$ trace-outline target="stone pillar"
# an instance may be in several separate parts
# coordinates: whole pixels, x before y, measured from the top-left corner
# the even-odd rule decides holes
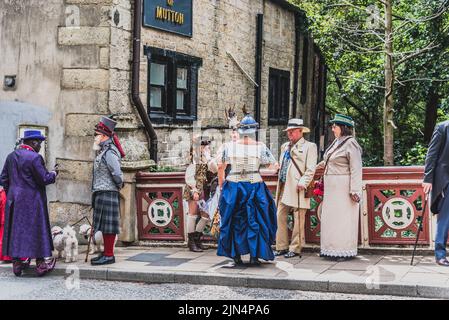
[[[133,116],[129,115],[121,115],[115,118],[118,122],[116,131],[120,138],[126,156],[122,161],[122,168],[124,175],[125,186],[121,191],[121,233],[118,238],[123,242],[130,243],[138,240],[136,208],[136,181],[135,176],[137,172],[148,168],[155,162],[150,160],[147,145],[146,137],[142,131],[138,129]]]
[[[149,158],[148,142],[137,112],[130,102],[132,45],[132,23],[131,1],[123,0],[65,0],[65,4],[77,6],[81,14],[80,27],[62,26],[58,27],[58,44],[61,49],[73,51],[85,48],[93,48],[96,57],[95,62],[87,64],[80,63],[63,68],[61,72],[61,93],[63,97],[69,97],[78,103],[78,107],[71,108],[64,112],[64,142],[67,151],[58,159],[63,171],[59,185],[64,186],[63,190],[74,190],[73,194],[60,192],[59,197],[52,207],[54,212],[75,208],[71,211],[77,211],[79,216],[86,213],[86,209],[90,204],[90,192],[91,170],[93,157],[92,144],[94,126],[103,115],[114,115],[118,123],[116,130],[126,155],[122,162],[122,168],[124,172],[125,186],[121,192],[121,233],[118,239],[124,242],[134,242],[137,238],[135,198],[135,172],[148,168],[153,163]],[[82,209],[72,205],[75,203],[83,203]],[[93,105],[87,109],[84,104]],[[67,99],[62,99],[62,103],[67,103]],[[80,57],[80,62],[85,60]]]

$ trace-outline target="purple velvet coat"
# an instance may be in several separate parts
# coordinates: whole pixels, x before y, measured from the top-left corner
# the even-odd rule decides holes
[[[9,154],[0,177],[0,183],[4,188],[7,194],[3,243],[3,254],[16,258],[39,258],[52,256],[53,245],[50,228],[46,192],[46,185],[55,183],[56,173],[47,171],[42,156],[32,150],[20,149]]]

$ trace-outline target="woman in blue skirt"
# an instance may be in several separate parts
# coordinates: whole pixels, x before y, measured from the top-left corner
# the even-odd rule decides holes
[[[255,265],[260,264],[259,258],[267,261],[275,259],[271,246],[274,242],[277,229],[276,206],[272,196],[266,185],[263,181],[259,172],[259,167],[269,165],[270,169],[277,171],[279,167],[271,152],[264,143],[256,141],[255,136],[258,124],[250,115],[246,115],[240,123],[239,128],[240,137],[237,141],[226,144],[223,149],[219,171],[219,183],[222,189],[219,207],[221,218],[220,234],[218,242],[217,255],[231,257],[237,266],[243,264],[241,255],[250,254],[250,264]],[[224,169],[230,163],[231,171],[224,180]]]

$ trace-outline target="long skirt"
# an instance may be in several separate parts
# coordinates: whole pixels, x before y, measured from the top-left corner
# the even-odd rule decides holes
[[[95,232],[100,231],[104,234],[120,234],[120,196],[119,192],[113,191],[100,191],[94,193],[94,206],[93,223]]]
[[[264,182],[255,183],[245,182],[233,182],[225,181],[223,187],[219,204],[219,208],[221,217],[220,236],[219,235],[217,255],[233,258],[239,255],[243,255],[250,254],[251,257],[256,257],[265,260],[274,260],[274,255],[271,246],[274,242],[277,229],[276,205],[270,192]]]
[[[325,175],[324,180],[325,190],[322,204],[321,225],[321,254],[325,256],[336,257],[353,257],[357,255],[358,234],[359,214],[359,204],[351,200],[349,193],[350,187],[350,175]]]
[[[1,190],[0,193],[0,261],[9,261],[12,259],[11,258],[2,254],[2,243],[4,231],[5,208],[6,204],[6,194],[4,190]]]

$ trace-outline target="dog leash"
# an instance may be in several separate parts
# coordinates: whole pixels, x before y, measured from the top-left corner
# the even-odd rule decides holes
[[[75,223],[71,225],[70,226],[72,227],[76,225],[82,221],[84,220],[88,220],[87,221],[90,226],[92,226],[92,224],[88,218],[87,216],[83,216],[83,218],[82,218]]]

